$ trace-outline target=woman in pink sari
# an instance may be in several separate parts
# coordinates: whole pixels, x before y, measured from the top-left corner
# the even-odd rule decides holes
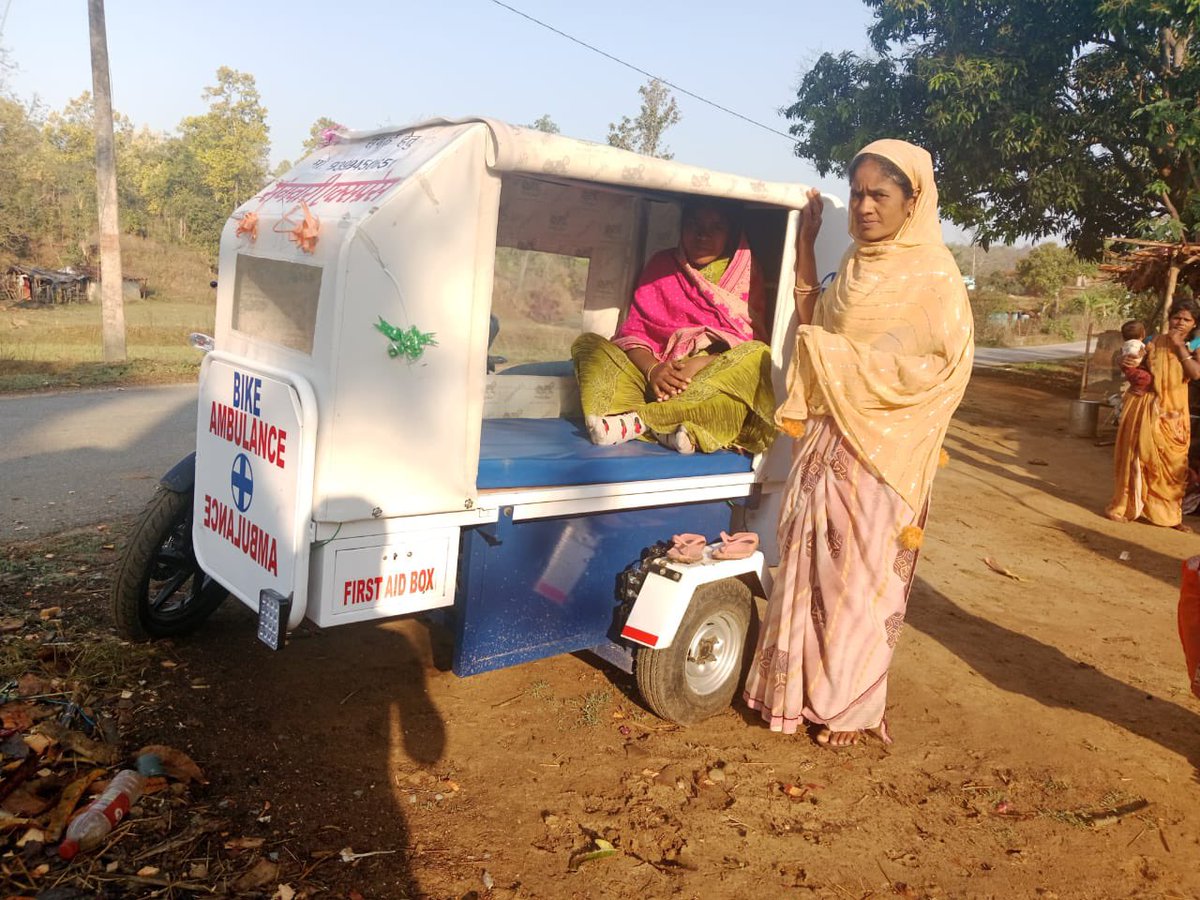
[[[696,204],[683,210],[680,247],[659,252],[646,264],[626,318],[611,341],[592,333],[577,338],[572,351],[587,429],[594,444],[609,445],[635,439],[655,440],[681,453],[709,452],[733,446],[754,454],[769,446],[775,435],[768,346],[756,339],[756,329],[762,328],[762,289],[746,242],[734,231],[730,215],[718,206]]]
[[[777,732],[794,733],[805,721],[817,727],[817,741],[837,747],[853,744],[868,730],[889,741],[885,717],[887,674],[902,626],[927,512],[930,489],[951,415],[963,397],[973,358],[973,324],[966,291],[955,261],[942,241],[931,157],[926,151],[902,141],[886,140],[870,144],[850,162],[850,231],[853,241],[830,288],[820,295],[812,246],[820,226],[820,197],[814,190],[803,213],[797,244],[797,339],[788,380],[789,396],[775,417],[781,429],[797,439],[778,535],[781,557],[744,698]]]

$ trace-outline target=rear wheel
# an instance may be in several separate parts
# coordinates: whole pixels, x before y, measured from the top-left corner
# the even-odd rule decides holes
[[[635,657],[635,673],[639,689],[648,706],[660,717],[684,725],[694,724],[721,711],[729,706],[740,679],[750,615],[751,591],[745,584],[734,578],[697,587],[671,646],[663,649],[639,648]]]
[[[118,567],[112,593],[114,615],[119,634],[133,641],[184,635],[193,631],[214,612],[228,594],[223,587],[201,570],[193,552],[191,534],[193,492],[180,492],[160,484],[131,532]]]

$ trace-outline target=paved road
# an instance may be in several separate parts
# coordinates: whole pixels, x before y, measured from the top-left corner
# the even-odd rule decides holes
[[[988,368],[1023,363],[1066,359],[1083,355],[1085,351],[1085,340],[1070,343],[1014,348],[1001,348],[977,347],[975,354],[975,366]]]
[[[191,384],[145,388],[117,389],[0,397],[0,540],[33,537],[83,523],[100,522],[139,510],[146,502],[158,477],[195,447],[197,386]]]

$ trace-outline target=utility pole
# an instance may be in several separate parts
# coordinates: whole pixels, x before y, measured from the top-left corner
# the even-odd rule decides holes
[[[118,205],[111,92],[103,0],[88,0],[93,87],[95,141],[101,280],[103,358],[105,362],[124,362],[126,358],[126,339],[123,300],[123,282],[120,251]]]

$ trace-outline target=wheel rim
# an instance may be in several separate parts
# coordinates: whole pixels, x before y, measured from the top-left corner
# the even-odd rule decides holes
[[[147,601],[146,612],[149,620],[160,625],[168,625],[185,617],[204,599],[207,592],[217,588],[215,582],[200,569],[193,553],[190,540],[191,522],[189,514],[171,529],[155,554],[149,574],[146,595]]]
[[[725,612],[718,612],[704,621],[696,630],[689,645],[685,669],[685,676],[689,688],[697,695],[707,695],[719,689],[739,665],[741,655],[742,635],[733,616]]]

